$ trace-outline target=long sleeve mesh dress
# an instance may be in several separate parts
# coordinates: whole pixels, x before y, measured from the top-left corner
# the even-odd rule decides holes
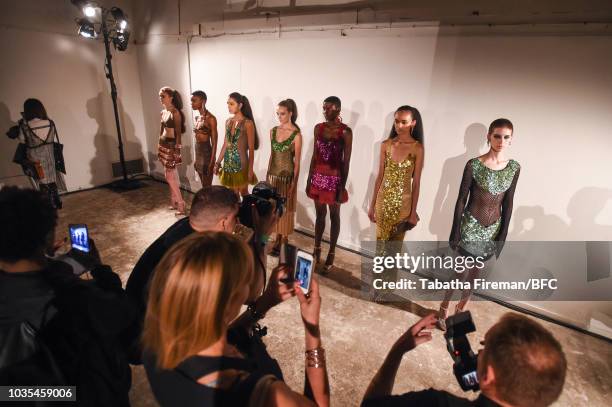
[[[520,166],[518,162],[511,159],[503,169],[495,170],[488,168],[477,158],[473,158],[466,163],[454,213],[453,223],[449,240],[451,247],[457,247],[462,254],[473,256],[481,256],[488,260],[493,254],[499,255],[506,239],[512,212],[514,194],[520,171]]]

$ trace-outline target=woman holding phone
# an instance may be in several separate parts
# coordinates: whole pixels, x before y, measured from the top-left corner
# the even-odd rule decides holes
[[[257,359],[228,342],[228,330],[248,298],[255,275],[252,253],[246,243],[225,232],[209,232],[202,234],[194,234],[175,244],[160,262],[151,284],[143,337],[145,351],[144,364],[154,394],[161,406],[284,406],[328,406],[330,402],[329,387],[324,350],[321,346],[319,323],[320,305],[319,287],[316,280],[312,280],[308,297],[299,289],[295,290],[300,306],[301,315],[305,330],[305,367],[306,380],[304,395],[294,391],[263,364],[258,364]]]

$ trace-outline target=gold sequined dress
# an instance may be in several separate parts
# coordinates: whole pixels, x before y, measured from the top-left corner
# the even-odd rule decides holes
[[[276,141],[277,127],[272,129],[271,146],[271,157],[267,174],[266,181],[276,188],[277,192],[286,199],[286,205],[284,214],[279,219],[275,227],[274,232],[286,236],[292,233],[294,229],[294,222],[296,207],[296,190],[289,196],[288,191],[293,181],[294,170],[295,150],[294,138],[300,133],[296,130],[289,137],[289,138],[282,142]]]
[[[392,157],[393,145],[387,148],[385,154],[384,173],[382,182],[377,195],[375,208],[377,240],[381,240],[385,241],[392,240],[403,240],[405,232],[395,233],[393,231],[396,225],[405,220],[410,216],[412,208],[412,178],[415,166],[416,156],[414,153],[409,153],[407,157],[400,162],[394,161]]]

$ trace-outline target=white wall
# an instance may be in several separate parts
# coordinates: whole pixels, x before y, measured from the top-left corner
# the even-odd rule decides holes
[[[112,181],[111,163],[119,161],[116,131],[109,84],[104,73],[104,47],[102,42],[89,40],[77,36],[74,17],[79,12],[67,2],[47,2],[30,0],[21,2],[14,8],[6,8],[2,16],[0,51],[4,57],[1,65],[0,84],[0,129],[3,133],[20,118],[24,100],[30,97],[38,98],[43,102],[49,115],[56,123],[64,150],[67,170],[66,183],[69,191],[104,184]],[[135,48],[129,47],[127,52],[113,52],[113,68],[119,96],[119,107],[126,160],[141,158],[146,150],[138,63]],[[0,138],[0,183],[24,183],[20,167],[11,162],[16,143],[2,134]]]
[[[610,157],[612,153],[608,120],[612,105],[612,36],[520,34],[468,35],[437,28],[414,29],[358,31],[342,38],[335,32],[283,34],[279,39],[277,35],[227,37],[193,40],[191,48],[192,87],[205,89],[209,97],[209,107],[222,124],[228,116],[225,104],[228,93],[236,90],[250,97],[261,139],[267,139],[267,132],[275,124],[274,105],[283,98],[292,97],[297,101],[306,145],[301,168],[307,168],[312,152],[313,125],[322,120],[321,105],[325,96],[338,95],[343,101],[342,118],[354,131],[353,155],[348,185],[350,200],[342,208],[341,244],[358,249],[360,240],[374,238],[374,228],[367,218],[367,208],[371,198],[380,143],[389,132],[394,109],[401,104],[410,104],[420,108],[425,128],[426,159],[418,210],[422,222],[406,237],[411,240],[444,240],[448,237],[458,187],[465,161],[487,150],[485,140],[486,126],[496,117],[509,117],[515,124],[515,137],[509,154],[523,165],[515,197],[513,223],[509,239],[526,240],[612,240],[612,186]],[[306,179],[302,172],[297,219],[299,227],[313,231],[314,207],[303,191]],[[270,148],[267,140],[256,153],[255,169],[259,178],[264,179]]]
[[[183,109],[186,119],[186,132],[182,136],[182,144],[183,164],[178,167],[179,176],[182,186],[195,192],[201,185],[196,180],[196,175],[193,165],[194,158],[192,130],[192,116],[190,104],[189,66],[186,41],[177,36],[166,36],[155,38],[147,43],[138,46],[138,58],[140,66],[145,67],[140,73],[144,123],[146,131],[146,141],[149,161],[149,170],[152,176],[159,179],[164,179],[164,168],[157,159],[157,147],[160,134],[160,112],[162,108],[158,94],[161,87],[168,86],[177,90],[181,94],[184,105]]]

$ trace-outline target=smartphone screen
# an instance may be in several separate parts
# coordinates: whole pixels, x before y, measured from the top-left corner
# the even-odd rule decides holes
[[[87,226],[83,224],[70,224],[69,227],[69,232],[71,243],[71,247],[82,252],[89,253],[90,251],[88,231]]]
[[[308,293],[309,292],[313,269],[313,259],[312,255],[302,251],[298,250],[296,258],[295,267],[295,279],[304,293]]]
[[[465,385],[471,387],[478,384],[478,378],[476,370],[466,374],[462,376],[462,380]]]

